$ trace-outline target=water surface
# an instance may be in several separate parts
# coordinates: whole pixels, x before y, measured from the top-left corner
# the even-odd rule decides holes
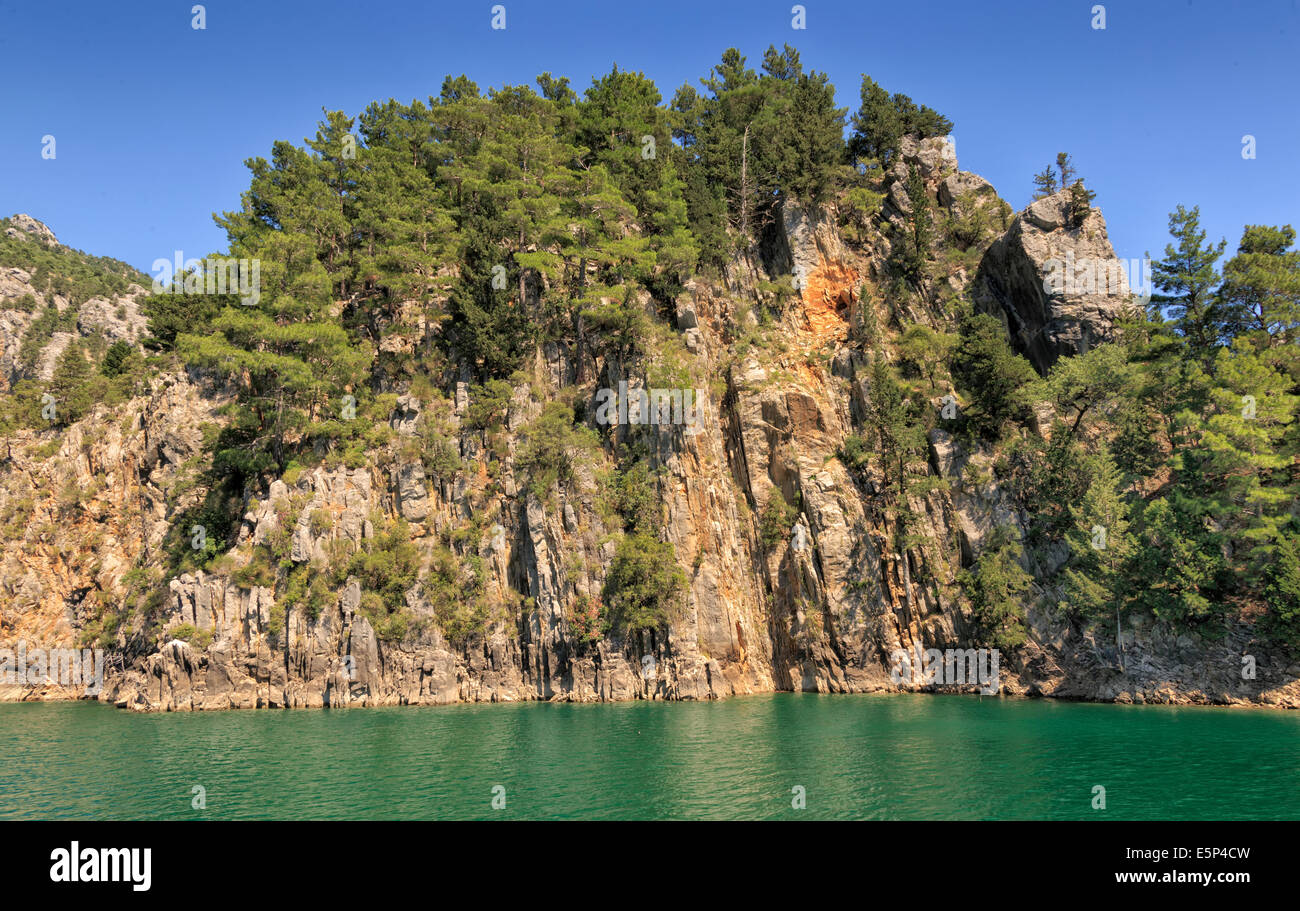
[[[177,819],[753,819],[1300,819],[1300,712],[1192,707],[1125,706],[948,696],[776,694],[702,703],[522,704],[138,715],[95,703],[0,704],[0,818]],[[1106,788],[1106,810],[1091,808],[1096,784]],[[193,809],[194,786],[205,788],[206,809]],[[793,809],[797,788],[805,789],[806,809]],[[496,788],[504,788],[505,808],[492,808]]]

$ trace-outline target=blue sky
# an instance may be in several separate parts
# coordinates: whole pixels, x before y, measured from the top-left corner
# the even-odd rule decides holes
[[[436,96],[445,73],[466,73],[483,87],[531,81],[544,70],[568,76],[580,92],[613,64],[647,73],[667,98],[685,81],[696,85],[729,45],[738,47],[756,69],[768,44],[797,46],[805,67],[828,72],[844,107],[856,108],[862,72],[951,118],[961,167],[985,176],[1018,209],[1030,201],[1031,177],[1061,150],[1070,151],[1108,221],[1112,241],[1122,258],[1163,253],[1168,213],[1178,204],[1199,205],[1211,238],[1226,237],[1234,250],[1244,223],[1300,224],[1300,120],[1295,95],[1300,83],[1300,15],[1295,0],[1107,2],[1105,30],[1092,29],[1094,0],[919,2],[915,0],[805,0],[806,30],[791,28],[791,0],[726,2],[553,2],[505,0],[507,28],[490,29],[492,2],[207,1],[205,31],[191,29],[191,0],[141,0],[125,3],[0,0],[0,55],[7,73],[0,86],[0,214],[27,212],[48,223],[68,245],[126,260],[145,271],[178,248],[194,258],[225,248],[211,213],[236,208],[247,181],[245,158],[268,154],[272,141],[313,135],[322,106],[356,115],[372,99]],[[57,158],[41,158],[42,136],[55,136]],[[1255,136],[1257,158],[1242,159],[1242,136]]]

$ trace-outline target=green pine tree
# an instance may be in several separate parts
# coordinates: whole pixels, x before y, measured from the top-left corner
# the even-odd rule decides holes
[[[1236,255],[1225,263],[1223,271],[1224,281],[1219,291],[1229,336],[1254,332],[1259,334],[1264,345],[1278,350],[1300,339],[1300,251],[1293,249],[1297,232],[1289,225],[1281,227],[1248,225],[1244,230]]]
[[[1220,281],[1216,265],[1227,243],[1222,241],[1216,246],[1207,244],[1205,231],[1200,228],[1198,206],[1189,210],[1179,205],[1169,220],[1170,233],[1178,243],[1166,245],[1164,259],[1152,264],[1153,284],[1160,293],[1152,295],[1151,302],[1157,313],[1168,311],[1185,343],[1189,356],[1207,362],[1221,341],[1224,328],[1220,309],[1216,305],[1214,292]]]
[[[984,543],[982,551],[972,567],[959,573],[957,582],[971,602],[973,617],[983,636],[993,647],[1003,650],[1014,650],[1027,642],[1026,615],[1026,601],[1032,589],[1032,578],[1020,565],[1022,550],[1014,528],[1005,524],[993,528]]]
[[[992,440],[999,438],[1006,423],[1012,420],[1022,420],[1027,414],[1026,387],[1038,378],[1028,361],[1014,352],[1007,341],[1005,329],[996,318],[983,313],[971,315],[962,322],[959,342],[954,350],[951,372],[969,403],[963,410],[970,427],[982,437]]]
[[[1132,585],[1132,561],[1137,544],[1129,529],[1129,509],[1121,490],[1121,473],[1103,445],[1091,458],[1090,474],[1093,479],[1079,503],[1070,508],[1072,526],[1067,535],[1071,556],[1063,575],[1064,604],[1088,619],[1103,622],[1113,617],[1116,625],[1117,649],[1123,663],[1122,617]]]
[[[1058,189],[1057,176],[1050,165],[1034,175],[1033,180],[1035,188],[1034,196],[1035,200],[1054,195]]]

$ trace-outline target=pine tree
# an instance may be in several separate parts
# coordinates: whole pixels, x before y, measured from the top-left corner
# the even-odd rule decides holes
[[[853,133],[849,143],[850,152],[856,157],[874,159],[885,165],[897,149],[903,128],[900,116],[887,92],[868,76],[864,75],[860,89],[861,105],[852,118]]]
[[[901,262],[904,273],[914,281],[918,281],[924,274],[925,264],[929,257],[932,238],[932,222],[929,196],[919,170],[913,164],[908,170],[906,190],[911,209],[909,217],[909,229],[905,239]]]
[[[351,133],[354,121],[339,111],[325,111],[326,119],[319,124],[316,136],[306,142],[314,154],[300,162],[300,167],[311,170],[311,178],[298,185],[299,189],[309,194],[300,210],[313,231],[320,259],[333,287],[338,287],[340,296],[346,297],[354,274],[352,222],[355,217],[354,203],[358,165],[354,152],[356,137]]]
[[[887,364],[880,360],[874,360],[871,366],[872,385],[868,408],[867,420],[881,463],[887,500],[892,503],[902,503],[909,490],[909,466],[924,457],[925,429],[915,404],[906,394]]]
[[[462,283],[451,296],[458,332],[466,351],[480,363],[487,376],[512,373],[529,346],[539,323],[553,320],[565,308],[554,306],[547,312],[532,311],[529,289],[549,281],[563,284],[566,256],[575,249],[567,211],[578,187],[573,167],[580,151],[558,134],[559,115],[554,104],[524,86],[507,86],[489,93],[489,98],[453,103],[440,112],[454,145],[462,145],[463,151],[439,170],[450,183],[459,205],[460,225],[466,240],[461,256]],[[457,136],[470,129],[474,138]]]
[[[703,224],[708,241],[703,247],[719,266],[735,252],[726,232],[729,226],[737,235],[735,242],[741,251],[748,251],[763,227],[774,219],[775,191],[774,167],[767,137],[777,128],[777,114],[770,103],[773,96],[736,48],[729,48],[701,85],[707,92],[703,95],[685,87],[677,93],[673,106],[680,111],[679,127],[690,139],[688,202],[692,224]]]
[[[952,122],[927,106],[917,106],[910,97],[900,94],[891,96],[868,76],[863,75],[860,93],[861,105],[851,120],[853,132],[848,144],[849,154],[855,159],[875,159],[885,166],[891,163],[903,136],[912,135],[919,139],[948,135],[953,129]]]
[[[1090,214],[1092,201],[1096,194],[1086,189],[1082,181],[1078,180],[1071,185],[1067,205],[1067,221],[1073,227],[1080,227]]]
[[[74,340],[68,343],[57,359],[53,373],[45,389],[55,400],[54,423],[59,426],[68,426],[85,416],[99,398],[95,387],[94,369],[89,359],[84,343],[80,340]]]
[[[1178,243],[1166,245],[1164,259],[1152,265],[1154,287],[1161,293],[1152,295],[1151,303],[1158,313],[1166,309],[1174,319],[1178,331],[1183,337],[1190,357],[1207,361],[1221,340],[1224,327],[1221,312],[1215,301],[1214,291],[1220,280],[1215,264],[1222,254],[1227,242],[1221,241],[1218,246],[1207,245],[1205,231],[1200,228],[1198,206],[1189,210],[1179,205],[1169,220],[1170,233]]]
[[[1059,152],[1056,157],[1056,165],[1059,175],[1059,183],[1062,188],[1072,186],[1075,182],[1077,174],[1077,170],[1074,166],[1070,155],[1064,152]]]
[[[536,82],[544,98],[555,103],[561,107],[565,107],[577,103],[577,95],[569,84],[570,80],[566,77],[556,78],[548,71],[536,77]]]
[[[807,205],[816,206],[826,201],[833,183],[835,171],[843,155],[843,126],[847,109],[835,108],[834,89],[825,73],[814,72],[789,77],[788,97],[775,139],[778,149],[776,171],[781,191]]]
[[[662,99],[653,82],[641,74],[615,69],[591,85],[577,109],[576,142],[589,150],[592,161],[603,166],[619,191],[635,209],[637,223],[653,256],[640,279],[666,299],[680,291],[680,284],[693,270],[700,251],[689,229],[684,184],[679,175],[676,151],[672,144],[672,126],[669,112],[659,104]]]
[[[1256,332],[1264,336],[1263,343],[1274,348],[1292,344],[1300,337],[1300,252],[1292,248],[1297,234],[1290,224],[1282,227],[1247,225],[1244,230],[1236,255],[1225,263],[1223,271],[1224,280],[1219,292],[1228,335]]]
[[[1013,526],[999,525],[990,532],[979,556],[972,567],[959,573],[957,582],[971,602],[974,619],[989,642],[996,648],[1004,650],[1017,649],[1027,641],[1025,602],[1032,589],[1032,578],[1020,565],[1022,549]]]
[[[1042,171],[1034,175],[1033,180],[1035,188],[1034,199],[1041,199],[1055,194],[1058,189],[1057,178],[1050,164]]]
[[[439,100],[442,105],[451,105],[463,101],[480,98],[479,86],[463,74],[454,78],[450,75],[446,76],[441,86]]]
[[[304,443],[315,421],[329,422],[338,416],[343,395],[358,390],[370,357],[352,346],[345,330],[331,321],[279,321],[261,309],[228,307],[215,319],[212,335],[180,335],[177,350],[187,362],[213,371],[227,380],[236,390],[240,407],[234,410],[224,449],[216,454],[218,465],[243,477],[287,465],[289,448]]]
[[[275,143],[271,162],[258,158],[247,162],[253,175],[240,212],[229,212],[216,220],[228,231],[230,257],[260,263],[260,293],[245,305],[229,294],[204,335],[197,331],[177,334],[176,349],[187,362],[213,371],[227,379],[237,392],[239,401],[216,458],[219,466],[241,477],[286,464],[290,448],[304,444],[317,424],[332,425],[343,395],[358,392],[370,355],[352,345],[348,332],[339,325],[332,308],[335,295],[345,293],[351,272],[356,160],[344,154],[345,136],[352,121],[331,113],[311,144],[314,155],[285,143]]]
[[[1026,412],[1025,387],[1038,378],[1029,362],[1014,352],[1007,341],[1004,328],[996,318],[983,313],[972,315],[962,322],[959,342],[954,352],[951,373],[971,403],[963,411],[972,428],[983,437],[994,440],[1000,437],[1004,425],[1010,420],[1022,418]]]
[[[871,367],[871,388],[866,420],[871,441],[879,455],[883,491],[887,509],[895,523],[894,543],[898,551],[903,585],[908,611],[912,609],[913,595],[910,574],[909,548],[919,540],[912,534],[913,516],[907,499],[912,491],[914,466],[919,462],[924,462],[926,441],[925,428],[914,399],[908,397],[891,370],[882,360],[874,360]]]
[[[1058,412],[1067,421],[1069,437],[1076,437],[1084,423],[1084,418],[1105,409],[1124,395],[1130,380],[1125,348],[1117,344],[1103,344],[1091,349],[1085,354],[1058,360],[1047,379],[1046,390]]]
[[[780,80],[789,80],[798,79],[803,73],[798,51],[786,43],[782,51],[777,51],[774,45],[769,45],[764,54],[763,69],[770,77]]]
[[[686,585],[685,575],[678,566],[674,546],[646,533],[634,533],[621,538],[612,560],[602,593],[603,600],[609,606],[612,624],[623,634],[660,628],[671,622],[680,608]]]
[[[1275,638],[1293,649],[1300,649],[1300,531],[1293,520],[1289,527],[1280,532],[1276,548],[1277,559],[1269,570],[1265,596],[1269,611],[1267,625]]]
[[[1220,536],[1207,526],[1207,517],[1197,502],[1174,490],[1169,495],[1148,501],[1143,505],[1136,527],[1137,550],[1134,559],[1134,577],[1143,583],[1134,590],[1133,603],[1135,608],[1146,610],[1163,620],[1183,625],[1207,619],[1223,608],[1221,581],[1226,568]]]
[[[1296,419],[1300,398],[1290,393],[1292,383],[1261,360],[1244,340],[1239,340],[1229,349],[1221,349],[1216,359],[1209,414],[1196,425],[1195,443],[1175,455],[1181,477],[1195,482],[1194,490],[1223,537],[1234,550],[1234,570],[1243,585],[1254,585],[1273,558],[1276,539],[1289,517],[1287,510],[1297,491],[1286,470],[1293,460],[1279,449]]]
[[[438,186],[429,171],[433,127],[423,106],[407,110],[391,101],[383,105],[371,105],[359,120],[364,143],[358,154],[359,165],[354,191],[356,202],[355,228],[359,236],[356,267],[361,290],[370,290],[380,297],[373,308],[393,320],[402,301],[415,300],[428,305],[450,285],[450,267],[456,251],[449,242],[456,227],[444,189]],[[446,314],[431,311],[428,315],[438,323]]]
[[[1131,561],[1137,547],[1129,530],[1129,509],[1121,494],[1121,474],[1104,445],[1091,458],[1090,471],[1092,481],[1079,503],[1070,509],[1072,526],[1067,536],[1071,554],[1069,563],[1063,573],[1064,603],[1081,615],[1094,620],[1115,619],[1118,651],[1123,662],[1122,615],[1130,589]]]
[[[916,369],[926,380],[926,390],[930,393],[938,392],[940,385],[940,380],[958,338],[954,335],[935,331],[924,324],[917,323],[908,326],[898,344],[899,354],[907,361],[914,365]]]

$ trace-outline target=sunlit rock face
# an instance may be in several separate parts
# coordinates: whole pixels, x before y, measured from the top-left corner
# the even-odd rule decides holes
[[[1061,356],[1081,353],[1112,336],[1116,322],[1133,305],[1127,266],[1117,258],[1107,235],[1105,220],[1100,210],[1092,207],[1080,221],[1070,221],[1068,189],[1038,200],[1017,215],[1007,232],[991,245],[979,269],[975,293],[977,301],[985,310],[1002,318],[1018,348],[1043,372]]]
[[[670,624],[633,633],[589,626],[608,577],[621,524],[607,504],[611,446],[575,462],[571,482],[531,491],[517,459],[527,428],[551,399],[570,396],[590,427],[601,388],[650,384],[610,358],[597,368],[560,344],[542,345],[528,369],[533,381],[513,384],[500,430],[489,433],[470,421],[469,373],[452,371],[444,397],[395,388],[384,436],[361,457],[338,458],[233,492],[213,491],[206,444],[230,419],[228,392],[186,372],[156,377],[145,392],[116,409],[99,407],[60,434],[22,431],[0,443],[0,518],[6,533],[0,564],[0,648],[19,642],[100,645],[116,658],[99,699],[140,711],[546,700],[709,699],[776,690],[858,692],[929,688],[932,684],[891,674],[896,654],[982,647],[957,580],[997,525],[1026,526],[1013,497],[995,478],[996,450],[970,449],[941,429],[930,434],[926,463],[911,468],[931,482],[906,497],[911,521],[904,535],[877,464],[853,470],[843,461],[844,445],[872,404],[871,359],[892,357],[900,326],[954,327],[939,297],[891,301],[886,263],[896,234],[874,228],[846,236],[834,206],[813,210],[784,206],[755,257],[738,257],[721,276],[692,278],[670,306],[682,367],[700,382],[697,425],[652,424],[637,430],[655,476],[660,534],[674,549],[685,592]],[[994,228],[933,284],[955,295],[970,285],[979,305],[1003,318],[1015,341],[1041,369],[1108,336],[1127,296],[1043,284],[1051,260],[1114,261],[1098,209],[1071,227],[1061,193],[1001,222],[1002,203],[986,180],[959,169],[950,143],[907,140],[890,174],[896,189],[916,167],[936,219],[983,212]],[[1000,692],[1128,701],[1300,703],[1299,671],[1252,642],[1261,684],[1245,693],[1236,674],[1251,631],[1235,628],[1211,644],[1175,638],[1157,626],[1126,629],[1126,676],[1118,676],[1103,644],[1082,633],[1038,599],[1029,612],[1029,642],[1000,660]],[[416,572],[402,599],[403,626],[382,625],[350,555],[387,537],[404,527]],[[201,538],[195,510],[216,495],[237,498],[233,545],[201,571],[173,571],[176,551]],[[89,308],[105,336],[138,345],[141,329],[133,302],[122,312]],[[285,578],[311,567],[330,582],[319,590],[293,588],[255,571],[267,554]],[[151,621],[106,628],[99,619],[126,604],[147,604]],[[20,344],[26,323],[0,312],[0,358]],[[0,687],[0,698],[67,698],[66,687]],[[471,595],[484,612],[468,635],[447,620]],[[886,186],[880,223],[902,220],[908,193]],[[427,432],[435,420],[458,469],[442,473]],[[424,326],[400,337],[412,351],[429,344],[438,326]],[[18,295],[28,276],[0,270],[0,293]],[[776,315],[756,336],[755,300]],[[764,528],[761,518],[784,500],[780,527]],[[869,321],[882,328],[873,342],[860,333]],[[619,426],[609,440],[626,443],[633,431]],[[1043,580],[1053,566],[1025,566]]]

